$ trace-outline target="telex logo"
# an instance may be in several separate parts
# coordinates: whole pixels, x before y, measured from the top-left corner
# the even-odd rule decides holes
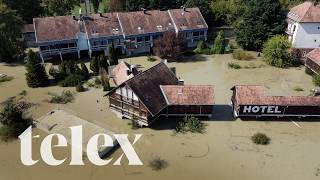
[[[102,133],[94,135],[90,138],[87,144],[86,150],[88,159],[94,164],[100,166],[106,165],[110,163],[114,158],[102,159],[99,154],[99,147],[107,148],[111,148],[115,146],[112,136],[120,146],[123,152],[117,160],[112,165],[121,165],[121,160],[125,154],[129,162],[128,165],[143,165],[134,148],[133,145],[141,138],[142,134],[136,134],[133,143],[131,144],[128,138],[128,134],[115,134],[111,136],[107,134]],[[63,135],[59,134],[50,134],[45,137],[41,143],[40,150],[40,154],[43,161],[47,164],[51,166],[57,166],[65,162],[67,158],[60,160],[55,159],[52,152],[52,147],[68,147],[67,140]],[[84,165],[83,158],[83,153],[82,126],[74,126],[70,127],[71,133],[71,158],[70,165]],[[23,132],[19,137],[20,141],[20,146],[21,150],[20,153],[21,161],[24,165],[29,166],[35,165],[39,160],[33,160],[32,155],[32,139],[38,136],[32,136],[32,128],[31,126]],[[54,136],[58,140],[56,145],[52,145],[52,140]],[[101,145],[98,144],[98,139],[103,137],[103,144]]]

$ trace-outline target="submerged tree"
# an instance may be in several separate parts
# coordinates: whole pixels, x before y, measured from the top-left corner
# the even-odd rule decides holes
[[[175,59],[183,54],[187,48],[186,45],[186,41],[185,37],[181,34],[180,34],[177,36],[175,32],[171,31],[167,32],[165,32],[162,37],[159,37],[159,38],[155,40],[154,47],[154,52],[158,57],[162,58]]]
[[[224,54],[225,46],[225,41],[223,31],[220,31],[217,35],[214,41],[214,44],[212,48],[212,53],[215,54]]]
[[[113,44],[112,44],[108,46],[109,58],[110,65],[117,65],[118,63],[118,57],[117,52]]]
[[[0,111],[0,121],[1,125],[0,130],[0,134],[1,140],[6,141],[10,140],[11,139],[16,138],[31,125],[32,125],[32,120],[24,118],[23,114],[30,106],[30,104],[22,101],[17,101],[13,99],[12,99],[5,102],[3,107]]]
[[[12,10],[5,5],[4,3],[0,2],[0,55],[0,61],[7,62],[12,62],[17,59],[18,55],[23,52],[22,44],[19,38],[21,38],[22,32],[21,34],[22,26],[22,19],[17,15],[16,11]]]
[[[235,31],[236,39],[237,43],[245,49],[250,50],[260,50],[263,48],[263,44],[267,41],[268,38],[274,35],[283,33],[285,26],[286,12],[283,8],[278,0],[274,1],[275,0],[247,0],[249,1],[239,0],[243,3],[238,3],[239,9],[242,9],[241,15],[237,19],[235,23]]]
[[[293,63],[293,59],[290,55],[289,53],[289,49],[291,46],[290,42],[289,42],[287,37],[282,35],[277,35],[271,38],[267,41],[263,50],[263,56],[267,63],[273,66],[280,67],[284,67],[288,65],[292,65]]]
[[[40,63],[40,59],[36,53],[31,50],[29,50],[27,57],[26,71],[27,71],[26,75],[26,79],[28,86],[32,88],[41,87],[47,86],[49,82],[48,77],[48,76],[46,73],[44,66]]]

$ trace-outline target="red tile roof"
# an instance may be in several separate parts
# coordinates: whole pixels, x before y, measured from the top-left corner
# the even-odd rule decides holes
[[[37,42],[56,41],[75,39],[76,39],[79,32],[84,30],[81,21],[80,23],[76,20],[74,20],[72,16],[53,16],[55,17],[34,18],[34,22],[36,31]]]
[[[129,74],[128,75],[128,71],[130,71],[130,67],[131,65],[123,61],[122,61],[117,65],[115,66],[111,73],[111,74],[116,85],[119,85],[126,81],[130,79],[139,72],[134,68],[133,72],[129,72]]]
[[[88,35],[91,38],[100,37],[113,36],[117,36],[122,35],[122,30],[120,26],[119,22],[117,18],[117,13],[102,13],[100,17],[100,14],[95,14],[91,15],[91,17],[85,20],[85,24],[87,29]]]
[[[265,95],[265,91],[264,93],[265,87],[263,86],[236,86],[231,89],[236,91],[236,101],[237,101],[239,105],[273,105],[294,106],[320,106],[320,97],[312,96],[269,96]]]
[[[203,85],[205,86],[197,85],[166,85],[164,86],[160,86],[165,97],[168,105],[214,105],[214,88],[213,86]]]
[[[185,30],[196,29],[208,28],[208,27],[199,9],[200,8],[186,8],[185,11],[182,9],[175,9],[169,10],[169,12],[171,15],[179,31]]]
[[[120,22],[122,26],[125,36],[132,35],[150,33],[166,31],[174,28],[173,22],[172,22],[170,17],[168,11],[153,10],[148,10],[144,13],[143,11],[129,12],[124,12],[118,13]]]
[[[313,23],[320,22],[320,5],[315,5],[313,2],[307,1],[303,3],[292,8],[287,16],[291,19],[298,22],[309,23]]]
[[[308,58],[314,62],[315,63],[319,65],[320,67],[320,48],[318,48],[313,50],[307,54],[307,58]]]

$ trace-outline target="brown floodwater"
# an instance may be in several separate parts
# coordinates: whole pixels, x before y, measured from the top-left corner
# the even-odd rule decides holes
[[[26,100],[35,104],[27,115],[36,119],[55,108],[65,109],[80,117],[117,133],[127,133],[131,135],[142,132],[142,137],[135,146],[137,152],[144,164],[143,166],[128,166],[125,158],[120,166],[109,165],[100,167],[93,165],[85,158],[86,166],[69,166],[70,156],[70,148],[54,148],[54,154],[57,159],[68,158],[62,166],[53,167],[47,166],[41,159],[35,166],[27,167],[20,162],[20,145],[19,141],[0,143],[0,179],[9,180],[23,180],[27,179],[38,180],[76,179],[81,180],[119,179],[142,180],[159,179],[210,180],[214,179],[225,180],[241,179],[252,180],[258,179],[267,180],[275,179],[308,180],[319,179],[320,173],[320,121],[313,121],[309,122],[297,121],[301,128],[294,125],[290,120],[276,119],[272,121],[252,121],[232,120],[227,106],[230,102],[231,93],[230,88],[235,85],[247,84],[267,86],[267,94],[276,95],[308,95],[310,90],[314,88],[311,77],[305,74],[304,67],[283,69],[271,67],[259,59],[248,61],[233,61],[230,55],[216,55],[212,56],[201,56],[189,61],[168,63],[169,67],[176,67],[177,75],[185,80],[185,84],[210,84],[215,86],[215,97],[217,104],[221,105],[213,119],[206,121],[206,132],[202,134],[174,134],[172,128],[172,119],[162,119],[155,123],[153,128],[147,128],[132,130],[128,124],[127,120],[118,119],[108,108],[108,103],[101,89],[92,88],[88,91],[75,94],[75,102],[64,105],[50,104],[46,102],[50,97],[47,92],[59,93],[66,89],[74,90],[74,88],[63,88],[56,86],[33,89],[27,87],[25,81],[25,69],[22,65],[10,66],[0,63],[0,72],[14,77],[12,81],[0,84],[0,102],[17,95],[23,90],[27,91]],[[264,146],[253,145],[250,138],[256,132],[266,133],[271,139],[271,144]],[[150,160],[156,157],[160,157],[168,162],[168,166],[164,170],[154,171],[148,166]],[[33,135],[39,134],[42,138],[33,140],[33,159],[40,159],[39,149],[41,140],[46,134],[38,129],[33,129]],[[125,59],[129,63],[138,64],[147,69],[158,62],[147,62],[145,56]],[[228,67],[228,62],[235,62],[246,68],[235,70]],[[119,148],[111,157],[116,159],[122,152]],[[293,91],[295,87],[301,87],[305,90],[301,92]]]

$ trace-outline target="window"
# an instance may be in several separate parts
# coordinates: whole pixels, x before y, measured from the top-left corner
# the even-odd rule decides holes
[[[145,36],[145,41],[150,41],[150,36]]]
[[[143,41],[143,38],[141,37],[137,37],[137,42],[139,42]]]
[[[204,31],[200,31],[200,35],[203,36],[204,35]]]
[[[61,44],[60,47],[63,48],[68,48],[68,44]]]
[[[193,32],[193,36],[199,36],[200,33],[198,32]]]
[[[294,33],[296,29],[296,27],[297,26],[293,25],[293,29],[292,33]]]
[[[49,47],[47,46],[40,46],[40,50],[49,50]]]

